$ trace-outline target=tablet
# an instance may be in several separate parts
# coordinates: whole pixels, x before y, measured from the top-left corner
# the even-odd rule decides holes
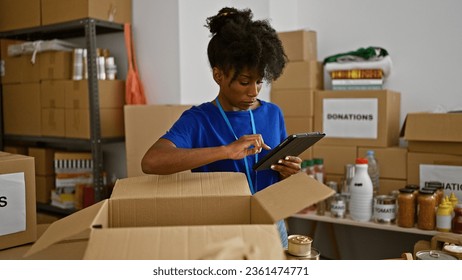
[[[270,168],[272,164],[276,164],[279,160],[284,158],[287,156],[297,156],[313,145],[325,136],[325,133],[317,132],[311,132],[305,133],[293,134],[289,136],[282,142],[278,146],[274,148],[267,154],[262,158],[253,166],[253,170],[258,171]]]

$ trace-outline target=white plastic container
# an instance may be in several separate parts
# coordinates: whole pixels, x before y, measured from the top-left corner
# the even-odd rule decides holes
[[[355,174],[350,184],[349,188],[350,192],[349,211],[351,218],[354,220],[363,222],[370,221],[372,217],[373,205],[373,185],[370,177],[368,173],[368,163],[367,159],[363,158],[357,158],[355,166]]]

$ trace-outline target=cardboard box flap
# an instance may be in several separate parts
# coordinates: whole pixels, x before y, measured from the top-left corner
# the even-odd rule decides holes
[[[425,141],[456,142],[462,142],[462,113],[434,113],[424,112],[422,113],[408,113],[401,130],[401,136],[404,136],[405,140]]]
[[[93,260],[98,259],[106,260],[113,259],[153,260],[158,259],[166,260],[201,259],[270,259],[284,259],[283,251],[277,230],[274,225],[222,225],[220,226],[191,226],[124,228],[97,229],[93,230],[84,258]]]
[[[24,256],[27,257],[43,250],[52,245],[61,241],[72,239],[75,236],[83,237],[81,234],[86,231],[89,231],[85,236],[88,238],[89,232],[95,220],[98,220],[98,224],[102,224],[100,216],[105,216],[100,214],[104,208],[107,208],[107,200],[104,200],[93,205],[83,209],[71,215],[61,219],[51,224],[49,228],[45,232],[31,247]]]
[[[307,207],[327,198],[335,193],[332,189],[307,175],[306,173],[301,172],[285,179],[253,195],[251,203],[251,224],[262,224],[272,223],[285,218]]]
[[[184,197],[207,196],[248,196],[250,193],[245,174],[238,172],[183,172],[170,175],[148,175],[121,179],[116,182],[113,192],[111,196],[111,200],[123,199],[146,198],[153,198],[172,197],[179,198]]]

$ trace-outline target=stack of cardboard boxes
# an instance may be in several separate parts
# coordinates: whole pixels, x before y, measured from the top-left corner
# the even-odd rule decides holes
[[[420,184],[422,187],[426,181],[438,181],[443,183],[445,195],[449,196],[453,192],[458,197],[459,203],[462,201],[462,115],[459,111],[451,113],[408,113],[404,124],[402,134],[408,143],[408,158],[407,180],[409,184]]]
[[[323,74],[322,65],[317,59],[317,36],[316,31],[300,30],[295,31],[281,32],[277,34],[282,42],[288,61],[288,62],[281,77],[272,83],[270,97],[271,101],[279,106],[283,113],[288,134],[307,132],[313,131],[314,105],[314,94],[315,90],[323,88]],[[301,155],[302,159],[308,159],[312,157],[311,148]]]
[[[379,194],[389,194],[392,190],[396,190],[406,185],[407,149],[399,147],[400,115],[400,93],[388,90],[362,90],[358,91],[316,91],[315,96],[315,120],[314,129],[325,132],[327,136],[313,148],[313,155],[324,159],[327,180],[336,181],[339,185],[343,184],[346,164],[354,164],[357,157],[365,157],[368,150],[374,150],[379,163],[380,173],[380,183]]]

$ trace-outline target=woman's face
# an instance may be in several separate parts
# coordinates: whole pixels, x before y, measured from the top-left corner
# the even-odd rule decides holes
[[[220,87],[219,95],[218,95],[220,103],[225,111],[235,111],[253,109],[257,108],[259,104],[257,97],[262,86],[262,79],[258,74],[256,70],[243,69],[234,81],[231,81],[234,74],[234,70],[229,71],[228,75],[225,75],[223,71],[217,68],[213,69],[214,78]]]

